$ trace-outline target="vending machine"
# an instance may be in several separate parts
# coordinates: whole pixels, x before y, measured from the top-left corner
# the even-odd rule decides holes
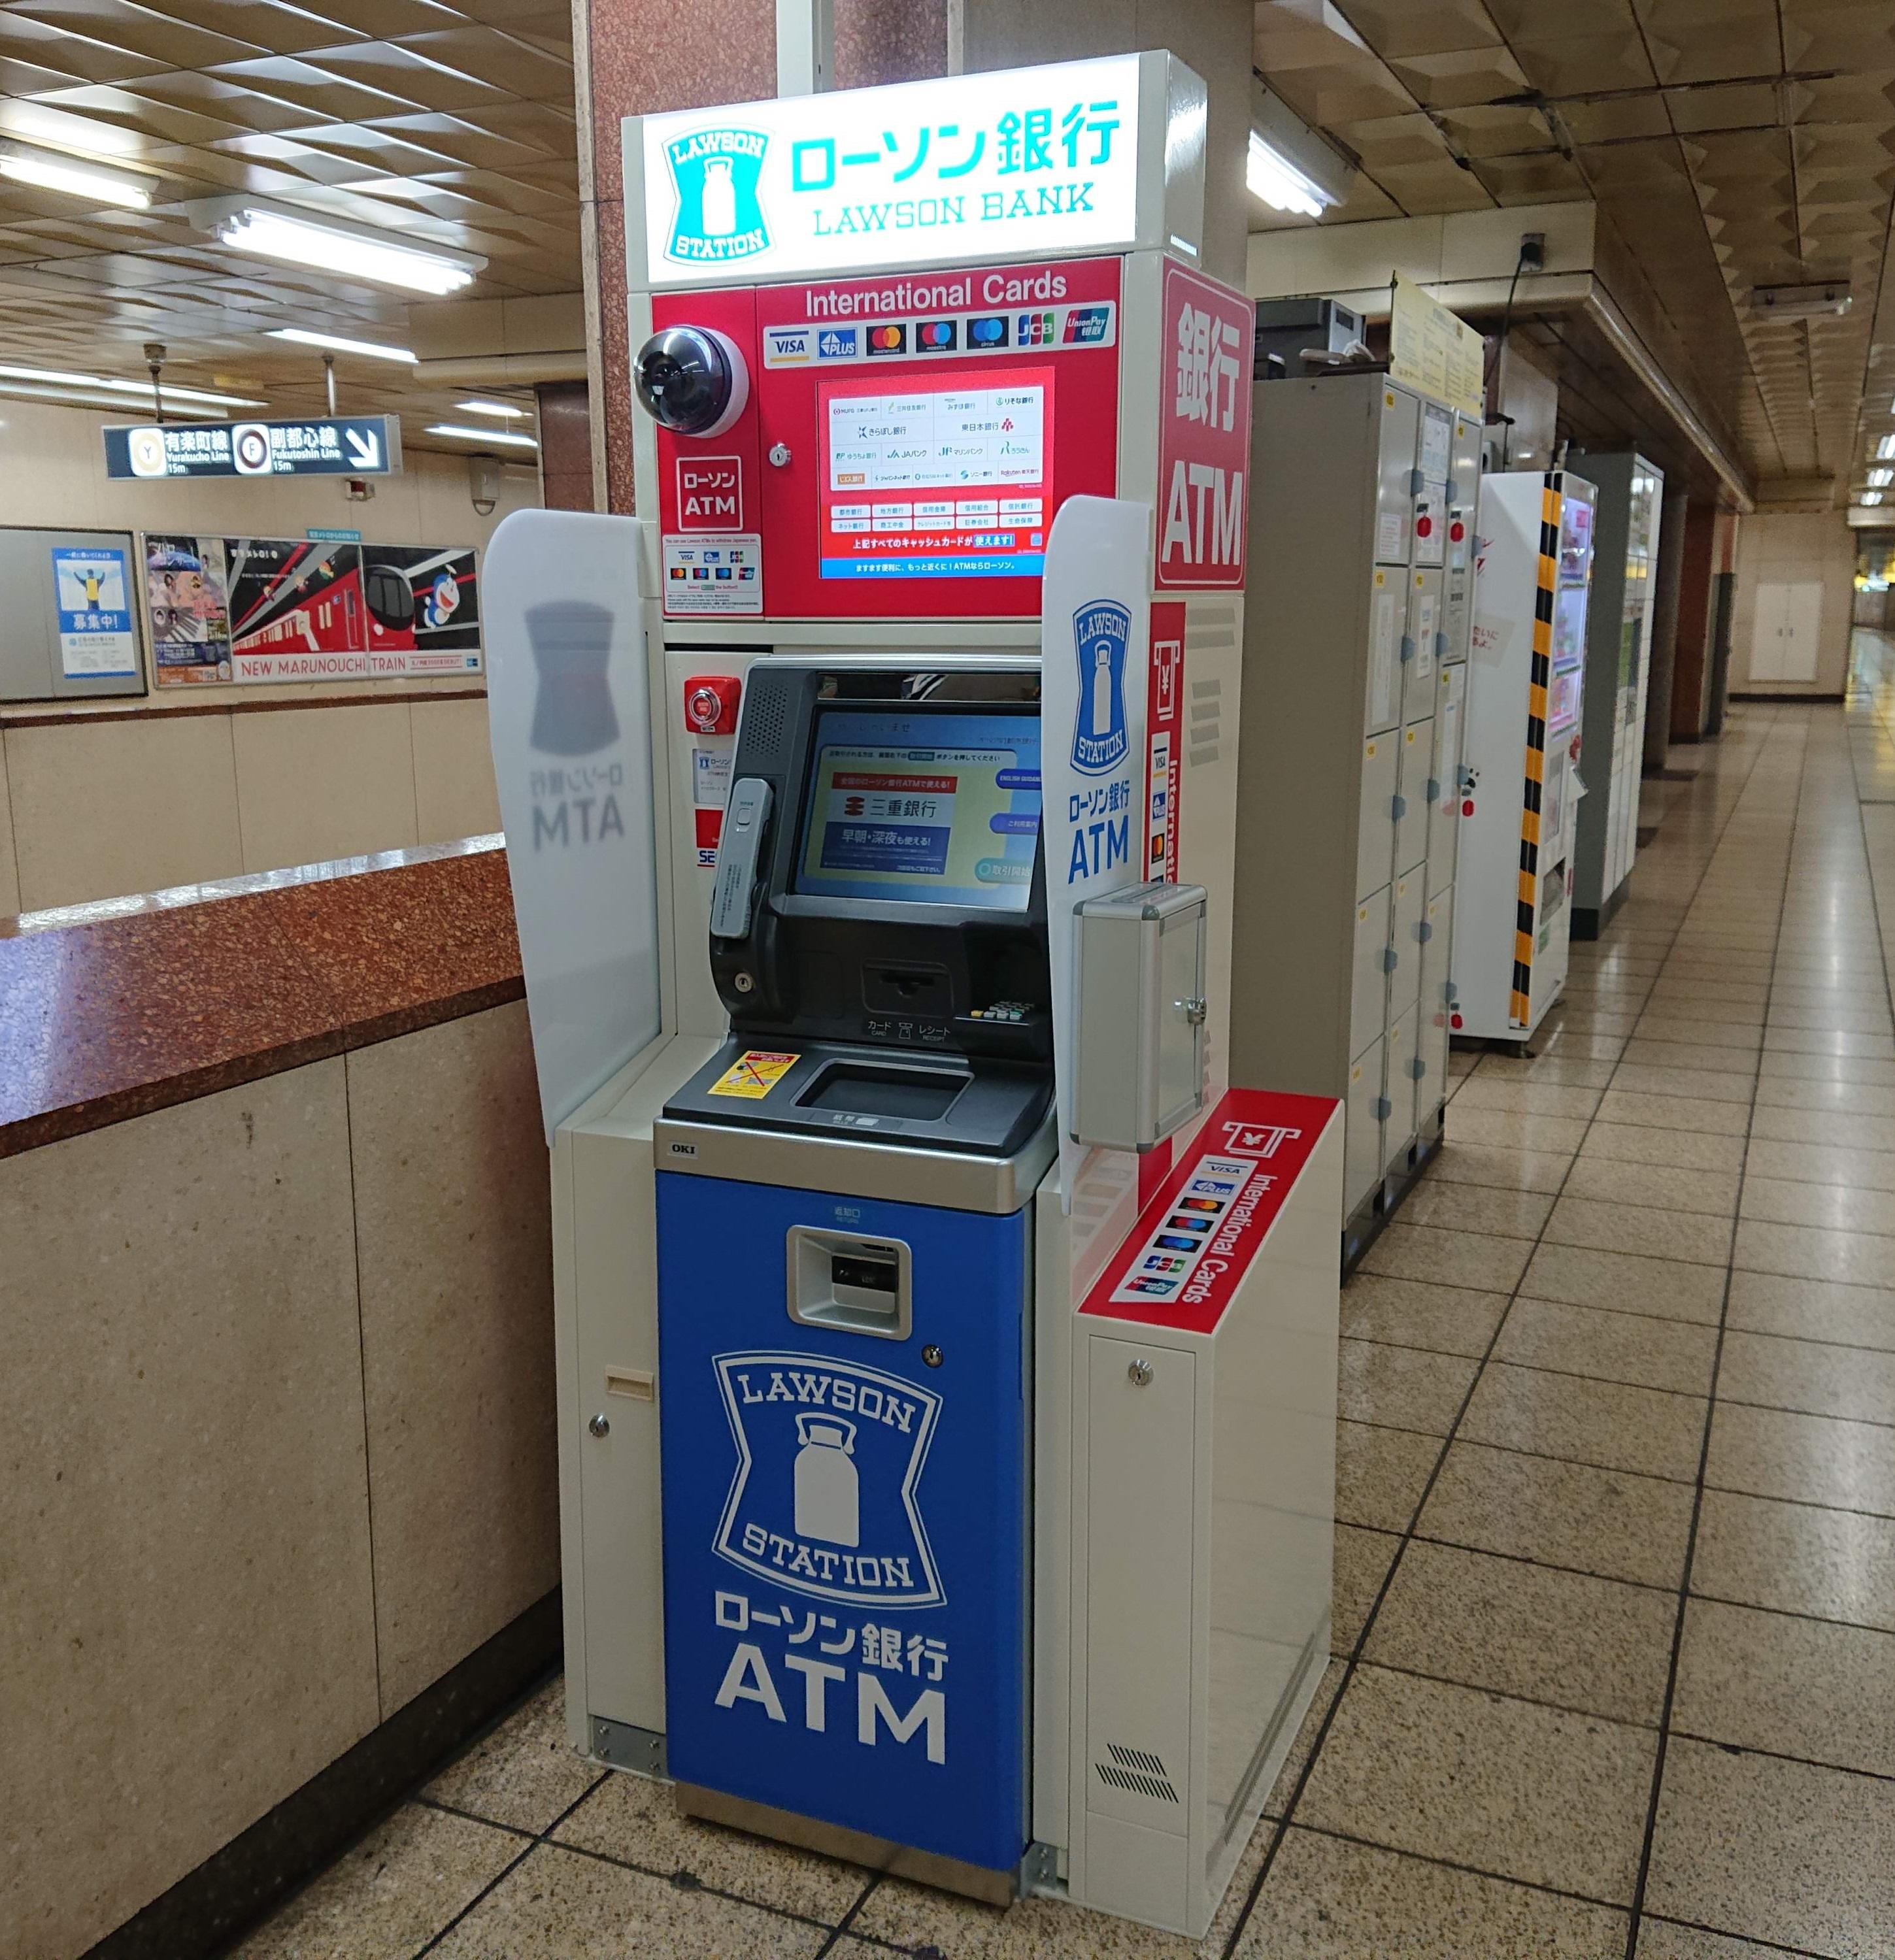
[[[1451,1021],[1454,1034],[1524,1045],[1559,998],[1567,977],[1578,804],[1587,792],[1581,740],[1595,504],[1594,486],[1569,470],[1489,474],[1481,489],[1466,736],[1467,791],[1463,799],[1454,967],[1458,1004]]]
[[[1202,272],[1203,84],[1167,54],[1148,54],[627,119],[623,143],[637,520],[523,513],[498,533],[487,561],[495,753],[553,1165],[568,1706],[574,1744],[597,1761],[668,1780],[683,1810],[1000,1903],[1031,1889],[1202,1936],[1324,1667],[1332,1558],[1339,1113],[1331,1099],[1229,1088],[1236,743],[1249,495],[1249,302]]]

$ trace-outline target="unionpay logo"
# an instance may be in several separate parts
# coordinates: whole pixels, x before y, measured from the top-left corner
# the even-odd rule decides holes
[[[1074,636],[1079,673],[1080,698],[1072,756],[1073,767],[1084,775],[1102,775],[1113,768],[1126,756],[1129,745],[1124,694],[1124,673],[1131,621],[1129,609],[1116,601],[1101,600],[1079,607],[1074,616]]]
[[[768,250],[771,241],[760,199],[760,180],[769,139],[763,132],[737,128],[701,129],[672,140],[664,148],[677,202],[665,250],[667,258],[688,264],[713,266],[740,261]]]

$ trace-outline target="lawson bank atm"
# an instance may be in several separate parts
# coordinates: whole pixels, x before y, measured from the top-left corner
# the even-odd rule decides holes
[[[1342,1120],[1333,1101],[1227,1088],[1229,1016],[1249,1010],[1230,959],[1252,330],[1248,301],[1202,273],[1203,84],[1164,52],[628,119],[623,142],[637,519],[525,511],[502,524],[487,557],[493,744],[552,1163],[568,1712],[574,1745],[598,1762],[668,1781],[681,1809],[1000,1904],[1031,1890],[1201,1936],[1242,1853],[1328,1656]]]

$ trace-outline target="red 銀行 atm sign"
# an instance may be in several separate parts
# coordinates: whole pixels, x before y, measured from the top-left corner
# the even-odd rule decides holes
[[[1241,588],[1245,574],[1253,331],[1250,303],[1245,297],[1176,264],[1167,262],[1164,275],[1155,585],[1162,590]]]

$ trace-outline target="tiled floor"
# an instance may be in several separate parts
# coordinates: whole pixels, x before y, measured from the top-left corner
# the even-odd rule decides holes
[[[1459,1057],[1447,1148],[1345,1293],[1335,1661],[1205,1955],[1712,1960],[1895,1953],[1895,1045],[1885,956],[1895,933],[1895,652],[1865,635],[1849,709],[1741,707],[1668,803],[1628,903],[1601,942],[1576,950],[1568,1001],[1534,1059]],[[429,1787],[240,1949],[250,1960],[632,1955],[1193,1955],[1193,1945],[1040,1901],[999,1914],[676,1818],[651,1785],[591,1774],[566,1751],[556,1684]]]

